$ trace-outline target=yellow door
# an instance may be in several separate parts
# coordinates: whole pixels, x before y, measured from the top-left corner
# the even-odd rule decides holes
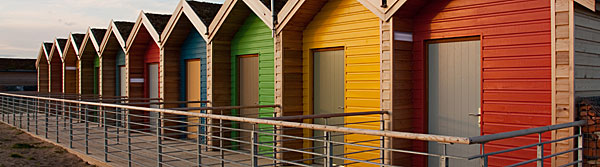
[[[201,63],[200,59],[186,60],[186,91],[187,101],[201,101]],[[188,120],[190,124],[196,124],[201,123],[197,117],[189,117]],[[198,131],[198,126],[189,126],[187,130],[191,133],[194,133]],[[201,103],[189,103],[187,107],[201,107]],[[196,138],[196,135],[190,134],[187,136],[190,138]],[[191,110],[190,112],[200,113],[200,110]]]

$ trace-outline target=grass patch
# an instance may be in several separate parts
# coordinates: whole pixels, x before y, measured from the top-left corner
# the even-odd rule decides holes
[[[12,147],[12,148],[19,149],[26,149],[35,148],[35,146],[31,144],[23,143],[16,143],[18,144],[14,144]]]
[[[15,158],[23,158],[23,156],[19,154],[14,153],[10,155],[10,157]]]

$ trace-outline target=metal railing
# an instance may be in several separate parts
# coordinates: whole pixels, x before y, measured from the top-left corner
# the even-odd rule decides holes
[[[534,159],[521,158],[519,162],[509,166],[516,166],[535,163],[539,166],[543,166],[547,159],[565,154],[578,153],[575,160],[561,166],[582,165],[582,137],[580,131],[569,137],[553,140],[542,140],[542,133],[556,130],[576,127],[580,130],[586,123],[582,121],[475,137],[462,137],[390,131],[384,129],[384,119],[388,113],[384,111],[275,117],[274,109],[277,105],[245,106],[186,107],[166,109],[135,106],[140,104],[171,103],[150,101],[155,99],[143,99],[139,102],[123,97],[111,97],[84,99],[80,96],[44,96],[0,93],[0,121],[47,139],[115,166],[320,166],[396,166],[388,156],[394,153],[433,158],[442,166],[449,166],[463,162],[474,162],[482,166],[498,166],[498,164],[488,164],[489,157],[500,156],[523,150],[535,148],[537,154]],[[538,134],[538,142],[500,150],[488,151],[488,144],[507,139],[529,136],[533,134]],[[392,139],[427,142],[443,149],[439,154],[421,149],[413,149],[389,144]],[[544,154],[544,145],[571,140],[578,144],[575,148],[551,154]],[[448,150],[462,145],[471,145],[480,146],[482,154],[470,155],[458,155],[448,154]],[[195,102],[172,102],[177,104],[198,103],[209,103],[204,101]],[[150,113],[158,113],[157,119],[151,119]]]

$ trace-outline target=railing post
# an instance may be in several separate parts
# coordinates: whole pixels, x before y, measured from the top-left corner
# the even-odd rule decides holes
[[[332,136],[332,133],[328,131],[324,131],[325,142],[324,143],[325,147],[325,151],[324,152],[326,155],[325,166],[328,167],[332,167],[333,165],[332,154],[333,156],[333,145],[331,141],[332,139],[331,134]],[[324,121],[325,125],[328,125],[328,119],[324,117]]]
[[[542,133],[538,133],[538,137],[537,154],[537,167],[543,167],[543,144],[541,144],[542,142]]]
[[[256,132],[256,124],[253,123],[252,125],[251,138],[251,163],[253,167],[257,167],[258,165],[258,156],[257,158],[258,152],[258,145],[257,147],[258,141],[258,136]]]
[[[26,103],[27,120],[26,127],[27,125],[27,131],[30,132],[31,132],[30,129],[30,111],[29,107],[31,100],[31,99],[27,100],[26,101],[27,105]]]
[[[158,113],[158,115],[156,118],[156,126],[157,144],[157,166],[161,167],[162,165],[162,144],[161,121],[161,117],[162,113]]]
[[[45,133],[45,138],[48,139],[48,121],[49,107],[49,103],[48,105],[49,101],[47,100],[45,100],[44,103],[44,113],[45,111],[44,115],[44,119]]]
[[[221,119],[219,119],[219,150],[221,162],[221,167],[223,167],[225,166],[224,155],[224,146],[223,139],[224,135],[223,130],[223,120]],[[220,110],[220,115],[223,115],[223,110]]]
[[[22,123],[23,114],[24,110],[23,112],[23,104],[21,103],[24,103],[25,99],[24,97],[23,99],[19,100],[19,111],[20,109],[19,114],[19,128],[22,129],[23,129],[23,121]]]
[[[72,108],[70,104],[68,107],[69,126],[69,148],[73,148],[73,121]]]
[[[486,156],[481,157],[480,164],[481,167],[488,167],[488,156],[486,155],[485,154],[485,143],[482,143],[481,146],[481,150],[482,154],[483,154]]]
[[[128,167],[131,167],[132,165],[132,156],[131,139],[131,130],[130,119],[131,119],[129,114],[129,110],[124,111],[126,112],[126,126],[127,140],[127,144],[128,162]]]
[[[15,106],[16,106],[15,103],[16,99],[15,101],[16,98],[14,97],[10,98],[13,100],[11,100],[12,110],[12,122],[13,126],[16,126],[16,116],[15,111],[16,113]]]
[[[202,166],[202,159],[201,154],[202,156],[202,150],[201,145],[202,139],[200,133],[201,123],[203,123],[199,120],[202,118],[198,117],[198,125],[196,125],[197,129],[196,130],[196,136],[197,154],[197,164],[198,166]]]
[[[84,114],[85,130],[85,154],[89,154],[89,144],[88,140],[89,136],[89,130],[88,113],[88,105],[84,105],[83,110],[84,108]]]
[[[104,162],[108,162],[108,131],[106,123],[106,112],[103,107],[101,110],[102,116],[102,122],[104,129],[103,128],[104,132]]]
[[[385,117],[383,113],[381,114],[380,115],[380,129],[381,131],[385,131]],[[386,162],[385,152],[384,149],[381,149],[380,152],[381,161],[380,162],[381,164],[385,164]],[[381,136],[380,137],[380,148],[385,148],[385,137]]]
[[[584,135],[582,130],[582,126],[579,126],[578,129],[579,129],[578,144],[578,149],[579,147],[578,154],[578,161],[579,161],[577,166],[579,167],[583,167],[583,160],[584,162],[583,153],[584,150],[583,145]]]
[[[445,143],[439,143],[442,144],[442,154],[440,156],[440,167],[448,167],[447,149],[447,144]]]
[[[38,114],[40,107],[40,103],[39,99],[36,99],[35,102],[35,108],[34,117],[35,123],[34,121],[35,126],[34,124],[35,128],[35,134],[38,135],[39,135],[38,130]]]
[[[58,101],[54,101],[56,102],[55,106],[56,105],[55,115],[56,123],[56,142],[59,143],[59,124],[60,126],[59,121],[60,121],[59,116],[59,111],[63,108],[61,107],[60,106],[60,102]]]

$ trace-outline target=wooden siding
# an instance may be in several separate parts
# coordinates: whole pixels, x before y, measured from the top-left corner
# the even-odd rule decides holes
[[[120,96],[119,79],[120,75],[119,70],[119,65],[118,61],[120,61],[121,65],[125,65],[124,60],[124,54],[123,47],[120,42],[117,35],[120,35],[118,31],[114,30],[114,24],[112,21],[105,38],[103,44],[101,48],[101,53],[99,62],[100,66],[99,72],[100,77],[99,82],[100,95],[108,97],[113,96]]]
[[[304,110],[306,115],[312,114],[313,103],[312,100],[312,74],[313,70],[311,64],[312,60],[311,51],[313,49],[335,47],[344,47],[345,57],[345,97],[344,104],[345,112],[375,111],[380,110],[380,45],[379,18],[355,0],[331,0],[324,5],[319,12],[308,25],[304,31],[303,36],[303,96]],[[349,155],[348,158],[365,159],[380,158],[379,152],[371,151]],[[345,122],[375,121],[381,118],[378,116],[362,116],[360,117],[350,117],[346,118]],[[353,142],[371,139],[373,136],[355,135],[347,135],[344,142]],[[379,129],[379,122],[367,125],[349,125],[346,127],[365,129]],[[363,149],[346,145],[345,152],[354,152],[363,150]],[[373,142],[368,145],[379,145],[378,142]]]
[[[152,81],[149,77],[149,73],[148,65],[151,64],[158,63],[159,61],[160,50],[157,44],[153,41],[149,41],[146,48],[147,48],[144,55],[144,63],[145,61],[144,68],[144,85],[145,83],[144,90],[144,97],[148,98],[149,96],[150,98],[150,85],[149,81]],[[160,90],[158,93],[158,98],[160,98]],[[161,81],[157,79],[158,83]],[[160,74],[158,77],[160,78]]]
[[[60,56],[59,53],[54,53],[52,54],[56,54],[51,58],[49,68],[50,76],[49,74],[50,80],[50,92],[58,93],[62,93],[63,92],[62,87],[63,89],[63,72],[62,67],[63,69],[63,64]],[[54,52],[59,52],[56,48]]]
[[[574,74],[572,69],[574,69],[574,54],[573,43],[574,15],[574,1],[562,0],[552,0],[552,8],[551,12],[552,22],[552,34],[551,38],[552,44],[552,80],[553,84],[552,99],[552,124],[568,123],[574,120]],[[559,143],[552,143],[552,154],[573,148],[573,141],[567,141]],[[558,166],[571,162],[574,154],[568,153],[553,158],[553,165]],[[564,138],[574,133],[573,129],[563,129],[552,132],[552,139]]]
[[[239,98],[243,98],[238,95],[239,91],[238,70],[238,56],[243,55],[258,54],[258,98],[259,105],[274,105],[274,42],[272,37],[270,28],[258,17],[252,12],[246,19],[237,32],[231,42],[231,105],[234,106],[240,105]],[[272,117],[275,109],[269,108],[261,108],[257,111],[259,112],[259,117]],[[272,137],[264,135],[259,136],[260,141],[265,141],[272,140]],[[238,110],[234,110],[232,114],[236,114]],[[262,127],[266,125],[258,125]],[[261,148],[261,150],[266,148]]]
[[[77,93],[77,79],[77,72],[76,68],[77,62],[77,55],[75,49],[75,48],[71,43],[70,39],[67,43],[66,49],[67,49],[65,53],[64,52],[63,72],[64,76],[63,77],[63,92],[69,94],[73,94]]]
[[[199,32],[194,29],[192,29],[187,37],[181,47],[180,74],[181,81],[180,82],[180,92],[182,92],[180,96],[180,100],[187,100],[187,89],[186,91],[187,83],[187,64],[184,62],[187,60],[194,59],[198,59],[200,62],[200,80],[193,82],[195,83],[199,83],[199,85],[193,85],[200,88],[200,100],[203,101],[207,100],[206,95],[206,43],[199,33]],[[202,106],[206,106],[203,103]]]
[[[551,75],[550,6],[549,1],[541,0],[522,1],[512,0],[508,1],[490,0],[479,1],[461,0],[452,1],[437,1],[426,5],[412,20],[407,20],[414,23],[414,34],[412,48],[413,56],[410,61],[399,62],[401,66],[410,67],[413,72],[413,93],[414,117],[413,132],[427,133],[426,107],[427,105],[425,72],[426,64],[424,42],[430,39],[439,39],[459,37],[480,36],[482,45],[482,135],[543,126],[551,124]],[[528,149],[510,154],[490,157],[490,164],[501,166],[511,164],[521,160],[535,157],[535,149]],[[486,144],[486,152],[490,152],[536,142],[538,136],[528,136],[520,138],[503,140]],[[416,143],[415,148],[426,150],[425,145]],[[414,158],[414,164],[422,164],[424,159]],[[543,140],[549,140],[551,136],[547,133],[543,135]],[[396,47],[410,47],[411,43]],[[545,148],[549,153],[551,148]]]
[[[79,72],[79,89],[80,89],[79,93],[82,94],[94,94],[95,79],[94,78],[94,62],[98,54],[92,44],[91,39],[88,39],[88,42],[84,41],[84,45],[83,50],[78,63],[79,67],[78,66]]]
[[[575,16],[574,21],[575,25],[574,34],[575,40],[574,46],[575,52],[574,59],[575,67],[574,71],[575,77],[575,97],[579,97],[600,96],[600,14],[595,13],[580,5],[576,5],[575,10]]]
[[[47,60],[45,57],[45,55],[41,55],[42,58],[40,59],[38,65],[37,70],[38,82],[37,80],[38,86],[38,92],[42,93],[46,93],[49,92],[49,70]]]

